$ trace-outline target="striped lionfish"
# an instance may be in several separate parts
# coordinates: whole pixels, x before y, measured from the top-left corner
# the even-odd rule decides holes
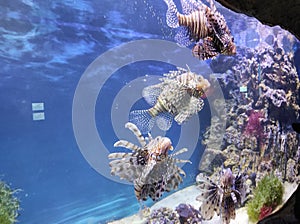
[[[160,79],[161,83],[143,88],[143,98],[153,107],[147,110],[138,110],[132,111],[129,115],[129,121],[137,125],[142,132],[143,133],[148,133],[152,128],[156,120],[158,127],[162,130],[167,130],[171,127],[173,119],[180,125],[187,120],[194,114],[198,113],[203,107],[204,103],[201,97],[204,97],[204,91],[206,91],[210,85],[207,79],[190,71],[182,68],[177,68],[177,71],[171,71],[163,76],[166,76]]]
[[[199,186],[202,193],[196,198],[198,201],[202,201],[200,208],[200,213],[204,220],[210,220],[214,215],[214,211],[219,216],[221,212],[222,222],[226,224],[229,224],[231,219],[235,219],[236,214],[235,211],[235,206],[244,202],[246,194],[246,189],[245,180],[246,178],[244,174],[233,175],[231,169],[223,169],[220,179],[220,185],[215,184],[211,179],[200,173],[197,178],[197,182]]]
[[[133,124],[128,122],[125,126],[127,128],[136,136],[141,146],[138,146],[125,140],[120,140],[115,143],[113,147],[123,147],[132,150],[132,152],[114,153],[109,154],[108,158],[113,159],[109,164],[111,168],[111,174],[119,176],[121,178],[133,183],[134,187],[135,195],[138,201],[147,200],[148,196],[152,198],[155,201],[159,199],[164,191],[170,191],[177,188],[179,184],[183,181],[181,175],[185,176],[185,172],[181,168],[176,165],[176,163],[183,163],[191,161],[174,158],[174,156],[187,151],[188,149],[184,148],[175,153],[168,155],[168,151],[173,149],[173,148],[170,138],[159,136],[153,139],[149,133],[148,138],[144,138],[138,128]]]
[[[173,0],[164,0],[168,7],[166,15],[167,19],[167,23],[169,27],[174,28],[181,27],[175,37],[177,43],[182,46],[188,46],[195,42],[196,42],[192,50],[193,55],[201,60],[215,57],[219,54],[230,55],[236,55],[236,47],[234,43],[234,39],[229,29],[223,16],[217,10],[213,0],[207,0],[211,6],[209,7],[199,1],[193,0],[181,0],[182,9],[184,14],[179,13]]]

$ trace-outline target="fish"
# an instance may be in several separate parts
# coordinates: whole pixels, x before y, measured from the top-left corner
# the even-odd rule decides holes
[[[235,219],[236,214],[235,211],[236,206],[244,203],[246,195],[246,185],[245,183],[246,179],[246,175],[238,173],[235,177],[230,168],[226,168],[228,169],[223,169],[220,178],[220,183],[218,184],[214,183],[211,179],[202,173],[198,174],[196,182],[201,192],[201,194],[195,199],[202,202],[199,211],[201,215],[204,220],[208,220],[212,219],[215,213],[222,218],[222,223],[229,224],[231,219]]]
[[[202,76],[192,72],[188,69],[180,68],[178,66],[177,70],[164,74],[164,77],[160,79],[161,83],[151,86],[145,87],[142,94],[147,103],[153,106],[149,109],[143,110],[135,110],[130,112],[129,117],[129,122],[136,124],[143,134],[150,132],[156,122],[157,126],[162,130],[166,131],[170,129],[173,119],[180,125],[187,121],[192,116],[202,110],[204,103],[203,99],[205,95],[205,91],[210,87],[209,81]]]
[[[133,183],[135,196],[138,201],[145,201],[150,197],[153,201],[157,201],[161,197],[163,192],[168,192],[177,188],[183,181],[182,177],[186,175],[184,171],[176,163],[192,163],[188,160],[184,160],[176,158],[176,155],[186,152],[188,148],[183,148],[172,154],[168,154],[168,152],[173,150],[172,141],[167,137],[158,136],[154,138],[148,132],[148,137],[144,137],[135,124],[129,122],[124,125],[135,135],[141,145],[139,146],[125,140],[120,140],[115,143],[113,147],[122,147],[130,150],[133,152],[118,152],[109,154],[108,158],[112,160],[109,164],[111,171],[111,175],[119,176],[120,178],[129,182]]]
[[[236,46],[234,42],[234,38],[231,33],[228,27],[224,16],[219,12],[217,10],[213,0],[208,0],[210,7],[207,6],[200,1],[192,0],[181,0],[182,9],[184,14],[180,14],[173,0],[164,0],[168,7],[166,17],[167,25],[172,28],[178,28],[178,32],[175,36],[175,41],[181,46],[186,47],[193,44],[192,51],[193,56],[200,60],[204,60],[215,57],[220,54],[232,56],[236,54]]]

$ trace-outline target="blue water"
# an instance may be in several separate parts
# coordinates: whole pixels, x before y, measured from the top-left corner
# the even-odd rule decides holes
[[[21,201],[21,210],[18,219],[21,224],[58,223],[103,223],[136,213],[139,208],[131,185],[119,183],[100,174],[82,154],[75,138],[72,120],[72,109],[74,96],[78,83],[88,66],[102,54],[130,41],[145,39],[153,39],[173,41],[174,31],[167,27],[165,20],[166,5],[162,0],[144,1],[127,0],[123,1],[103,0],[99,1],[77,0],[55,1],[51,0],[0,0],[0,113],[0,178],[8,183],[13,188],[23,189],[17,195]],[[114,101],[121,89],[137,78],[147,75],[159,76],[163,73],[176,68],[174,65],[153,60],[145,60],[131,63],[115,71],[108,79],[103,81],[101,90],[94,90],[99,92],[94,110],[95,114],[96,127],[106,149],[114,151],[113,145],[119,138],[116,131],[123,132],[124,123],[120,117],[118,130],[114,129],[111,118],[111,112]],[[197,136],[195,149],[190,159],[194,164],[184,166],[187,176],[182,187],[193,184],[203,149],[201,142],[203,133],[210,122],[209,102],[205,99],[205,107],[198,115],[201,122],[200,130]],[[257,34],[245,34],[247,17],[223,10],[235,35],[245,38],[236,39],[239,46],[250,44],[253,48],[257,43]],[[31,107],[34,102],[44,102],[45,121],[33,121],[32,116],[33,112]],[[181,130],[178,125],[174,124],[166,134],[172,139],[174,146],[178,143]],[[209,62],[199,62],[195,59],[190,67],[202,68],[201,72],[206,73],[205,69]],[[141,99],[132,104],[132,108],[147,108],[147,104]],[[180,60],[181,53],[174,51],[171,57]],[[131,94],[120,96],[122,100],[130,98]],[[171,53],[163,49],[160,54]],[[128,111],[124,111],[124,117],[128,115]],[[88,129],[85,136],[89,139]],[[94,88],[88,84],[85,88]],[[117,112],[122,115],[122,108]]]

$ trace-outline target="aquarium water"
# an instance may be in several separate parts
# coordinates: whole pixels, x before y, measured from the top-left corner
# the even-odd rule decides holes
[[[15,194],[21,203],[17,219],[19,224],[70,224],[105,223],[138,213],[140,208],[131,183],[110,174],[108,155],[113,152],[131,152],[127,149],[113,147],[120,138],[138,144],[137,138],[125,127],[131,111],[151,108],[143,97],[143,89],[160,82],[163,75],[180,67],[196,73],[209,80],[211,89],[202,96],[203,107],[181,125],[174,121],[168,130],[161,130],[155,123],[151,131],[152,136],[166,136],[171,140],[175,151],[186,147],[188,151],[179,155],[180,159],[189,160],[193,163],[179,164],[186,174],[178,189],[163,193],[163,198],[178,190],[194,184],[200,171],[205,171],[210,175],[223,166],[244,169],[242,165],[228,160],[235,157],[234,151],[238,151],[239,161],[243,161],[253,173],[259,174],[265,172],[255,166],[259,154],[282,155],[275,161],[278,165],[278,176],[293,181],[297,173],[291,174],[286,167],[293,166],[293,161],[297,162],[298,137],[292,131],[291,124],[299,120],[299,87],[297,71],[299,67],[299,41],[292,35],[278,26],[270,27],[262,24],[254,18],[232,12],[216,3],[217,9],[224,17],[236,45],[236,55],[220,55],[202,61],[192,55],[191,46],[179,46],[176,41],[177,30],[168,26],[166,16],[168,7],[164,0],[120,0],[69,0],[63,1],[51,0],[0,0],[0,141],[0,180],[5,182],[13,189],[20,189]],[[149,198],[144,204],[149,207],[155,203]],[[174,1],[181,13],[180,1]],[[241,136],[249,136],[241,142]]]

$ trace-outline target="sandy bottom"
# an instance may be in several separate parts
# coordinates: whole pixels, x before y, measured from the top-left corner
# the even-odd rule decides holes
[[[176,192],[169,196],[154,204],[150,209],[151,211],[162,207],[167,207],[173,209],[175,209],[180,203],[184,203],[189,204],[196,208],[199,208],[202,202],[196,201],[196,197],[199,195],[199,191],[195,185],[192,186],[188,187]],[[138,213],[132,216],[124,218],[120,220],[109,222],[108,224],[146,224],[146,218],[143,218],[140,213]],[[236,210],[236,216],[235,220],[231,220],[230,224],[245,224],[250,223],[248,217],[247,212],[245,207]],[[284,186],[283,205],[297,188],[296,184],[285,183]],[[220,217],[215,215],[212,220],[201,222],[204,224],[220,224],[221,222]],[[278,206],[280,207],[274,211],[276,211],[282,206]]]

